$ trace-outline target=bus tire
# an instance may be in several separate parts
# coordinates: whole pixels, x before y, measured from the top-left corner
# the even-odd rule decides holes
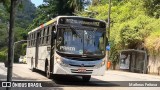
[[[35,68],[31,68],[31,71],[34,72],[37,70]]]
[[[33,56],[31,59],[31,71],[34,72],[37,70],[34,68],[33,61]]]
[[[85,82],[89,82],[90,78],[91,80],[91,75],[86,75],[82,76],[83,81]]]
[[[52,76],[50,72],[50,68],[48,64],[45,66],[45,70],[46,76],[49,80],[50,78],[51,80]]]

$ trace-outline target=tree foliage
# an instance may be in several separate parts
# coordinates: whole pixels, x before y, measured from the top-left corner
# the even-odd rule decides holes
[[[48,21],[57,16],[62,15],[73,15],[76,13],[74,12],[85,10],[83,9],[87,6],[86,5],[90,4],[90,0],[44,0],[44,3],[37,8],[36,17],[33,21],[33,24],[27,29],[30,30],[34,29],[34,28],[39,26],[39,25],[43,24]]]
[[[5,10],[9,11],[9,6],[10,0],[0,0],[0,4],[1,2],[5,8]]]
[[[146,48],[151,54],[156,53],[160,53],[160,1],[158,0],[112,0],[111,20],[110,41],[111,48],[110,57],[111,60],[116,61],[118,55],[118,51],[124,49],[144,49]],[[38,26],[59,15],[77,15],[81,16],[94,18],[102,20],[108,21],[108,1],[110,0],[44,0],[44,3],[41,5],[36,9],[32,3],[28,0],[23,0],[22,4],[24,8],[21,10],[18,9],[16,17],[16,25],[15,30],[16,36],[15,40],[17,40],[26,39],[27,31],[25,30],[27,27],[27,30],[31,30]],[[7,28],[7,23],[9,19],[9,15],[7,11],[6,10],[9,6],[8,4],[10,0],[0,0],[0,3],[4,4],[0,4],[0,50],[3,50],[3,52],[0,52],[0,57],[5,54],[3,53],[7,50],[6,49],[5,45],[7,44],[7,37],[6,33],[8,33]],[[22,51],[17,50],[17,52],[25,53]],[[22,48],[21,49],[25,47],[25,45],[22,46],[24,47],[18,46]],[[17,53],[17,58],[19,54],[20,53]],[[35,12],[36,10],[36,14],[35,16]]]
[[[33,28],[37,27],[42,24],[46,22],[59,15],[73,15],[74,9],[69,7],[68,2],[68,0],[44,0],[44,3],[38,7],[36,13],[36,17],[33,21],[33,23],[28,29],[28,30],[35,29]]]
[[[34,5],[35,4],[32,4],[30,0],[22,0],[22,2],[17,2],[18,5],[16,10],[15,25],[14,31],[15,35],[15,39],[14,40],[15,42],[21,40],[27,39],[27,30],[26,30],[31,23],[32,23],[34,18],[35,18],[35,14],[36,8]],[[4,62],[4,56],[6,59],[7,53],[8,36],[9,26],[9,10],[6,9],[9,7],[10,7],[10,0],[0,0],[0,55],[1,53],[0,58],[0,60],[3,60]],[[25,52],[25,49],[20,48],[16,48],[15,51],[15,61],[17,61],[19,57],[20,53],[21,55],[23,54],[24,56],[24,53],[21,52]]]
[[[110,40],[111,50],[110,55],[110,59],[114,61],[118,60],[117,59],[118,53],[119,50],[126,49],[140,49],[144,50],[146,48],[150,53],[151,55],[151,52],[158,52],[160,53],[160,21],[159,17],[160,11],[159,13],[160,8],[159,6],[160,4],[159,0],[147,0],[147,3],[146,0],[112,0],[111,20]],[[89,6],[87,10],[82,12],[78,12],[77,15],[88,17],[96,18],[102,20],[108,21],[108,3],[107,1],[103,3],[102,2],[98,2],[98,4],[94,2],[92,2],[96,4],[94,5]],[[95,1],[100,1],[98,0],[92,0]]]
[[[154,16],[156,18],[160,18],[160,1],[158,0],[145,0],[144,5],[146,7],[147,11],[145,11],[149,14],[147,15]]]

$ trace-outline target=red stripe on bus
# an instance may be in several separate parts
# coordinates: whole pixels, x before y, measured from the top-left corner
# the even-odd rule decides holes
[[[44,24],[43,24],[39,27],[43,28],[44,26]]]

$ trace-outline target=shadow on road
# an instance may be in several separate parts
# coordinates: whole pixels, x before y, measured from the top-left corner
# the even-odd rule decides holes
[[[61,75],[60,75],[55,75],[54,74],[53,79],[49,80],[46,78],[43,82],[42,80],[43,84],[44,85],[48,87],[63,87],[70,86],[68,87],[72,86],[70,87],[75,86],[94,86],[98,87],[96,86],[105,87],[110,87],[119,86],[119,84],[116,84],[112,82],[103,81],[92,77],[90,81],[88,82],[84,82],[82,79],[82,77],[78,76]],[[41,81],[39,80],[35,78],[35,79],[28,77],[22,77],[18,75],[13,73],[13,78],[12,76],[13,80],[11,81]],[[45,76],[45,73],[44,72],[40,70],[36,70],[35,73],[37,73],[41,75]],[[6,81],[7,77],[6,75],[0,75],[0,80]],[[6,68],[1,68],[5,70],[3,71],[7,71]],[[28,75],[31,76],[32,78],[32,75]]]
[[[72,87],[77,86],[88,86],[88,87],[92,86],[107,87],[112,87],[119,86],[119,84],[116,84],[112,82],[107,81],[103,81],[92,77],[90,81],[88,82],[84,82],[82,79],[82,77],[78,76],[61,75],[55,75],[54,74],[53,79],[48,80],[47,78],[45,79],[44,77],[44,81],[42,80],[43,85],[46,87],[70,87],[74,86]],[[35,81],[42,82],[36,78],[35,79],[28,77],[23,77],[16,75],[18,74],[13,74],[13,80],[11,81],[31,81],[35,82],[33,81],[37,82]],[[42,71],[38,70],[37,69],[35,73],[37,73],[41,75],[45,76],[45,73]],[[2,80],[5,81],[6,81],[7,76],[3,75],[0,75],[1,82]],[[5,69],[4,71],[6,71],[6,69],[7,68],[2,68]],[[28,75],[32,77],[32,75],[30,74]]]
[[[92,77],[90,81],[88,82],[84,82],[80,76],[76,76],[66,75],[53,75],[52,82],[53,80],[54,86],[59,87],[65,87],[70,86],[68,87],[72,86],[70,87],[75,86],[88,86],[88,87],[92,86],[96,86],[97,88],[97,86],[102,87],[111,87],[120,86],[120,85],[113,82],[108,82],[110,81],[106,82],[108,81],[103,81]],[[45,76],[45,72],[44,72],[40,70],[36,70],[36,72],[44,76]]]
[[[54,78],[50,79],[53,81],[51,83],[50,81],[45,83],[50,86],[61,87],[70,87],[74,86],[72,87],[77,86],[86,86],[91,87],[89,86],[94,86],[98,87],[96,86],[103,87],[113,87],[118,86],[120,85],[113,82],[109,82],[100,80],[92,77],[90,81],[88,82],[84,82],[80,76],[63,75],[53,75],[52,77]],[[45,76],[45,72],[44,72],[40,70],[36,70],[36,73],[40,74],[44,76]]]
[[[88,86],[88,87],[92,86],[96,86],[97,88],[97,86],[102,87],[111,87],[120,86],[111,82],[103,81],[100,80],[95,78],[91,78],[91,81],[87,82],[84,82],[80,76],[76,76],[62,75],[57,75],[53,77],[53,81],[59,86],[63,87],[64,85],[64,87],[67,86]]]

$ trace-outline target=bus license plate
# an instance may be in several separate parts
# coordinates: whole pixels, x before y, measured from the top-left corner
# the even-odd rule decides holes
[[[78,72],[86,72],[86,68],[80,68],[79,67]]]

